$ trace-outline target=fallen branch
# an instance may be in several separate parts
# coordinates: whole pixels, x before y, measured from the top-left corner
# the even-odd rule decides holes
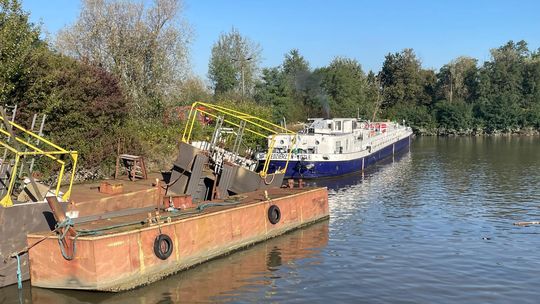
[[[519,226],[523,226],[536,225],[540,225],[540,221],[531,221],[527,222],[515,222],[514,225]]]

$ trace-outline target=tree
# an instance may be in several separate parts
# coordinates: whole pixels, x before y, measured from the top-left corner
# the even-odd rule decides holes
[[[380,80],[374,72],[370,70],[366,78],[366,85],[367,83],[366,92],[366,99],[367,103],[373,105],[373,111],[372,115],[367,117],[373,121],[378,117],[382,102],[382,90]]]
[[[478,73],[477,60],[473,58],[464,56],[460,56],[442,67],[437,75],[438,80],[437,87],[438,95],[450,102],[457,100],[462,100],[470,102],[475,99],[478,79],[477,75]]]
[[[367,86],[366,77],[360,65],[356,60],[348,58],[336,57],[327,68],[322,69],[322,87],[330,98],[330,104],[333,116],[344,117],[349,117],[359,112],[363,117],[371,117],[375,104],[367,104],[366,93]]]
[[[190,105],[194,102],[200,101],[207,102],[211,99],[211,93],[206,86],[203,80],[197,77],[193,76],[184,81],[182,86],[180,92],[177,102],[178,105]]]
[[[264,68],[262,71],[262,81],[257,84],[255,99],[260,105],[270,105],[272,108],[272,114],[274,121],[281,121],[284,117],[288,122],[296,118],[296,110],[294,106],[292,93],[291,91],[284,72],[278,66],[273,68]]]
[[[215,94],[222,94],[233,91],[240,94],[249,96],[253,94],[253,89],[255,85],[261,57],[261,47],[250,39],[241,35],[237,29],[233,28],[229,33],[222,33],[212,47],[212,52],[209,67],[208,75],[213,87]]]
[[[118,0],[83,0],[81,13],[76,23],[60,31],[57,37],[56,46],[60,52],[78,59],[100,66],[118,77],[124,90],[133,102],[131,112],[144,117],[153,117],[161,114],[163,107],[173,99],[181,83],[189,73],[188,48],[190,41],[190,28],[182,17],[182,4],[180,0],[155,0],[148,6],[141,2],[136,3]]]
[[[298,49],[293,49],[288,52],[285,56],[283,63],[283,72],[287,75],[294,77],[296,77],[302,74],[309,72],[310,70],[309,64],[305,58],[300,54]]]
[[[39,48],[46,46],[39,39],[40,29],[28,21],[28,14],[22,11],[21,4],[16,0],[0,0],[0,104],[15,104],[20,96],[25,90],[24,85],[28,76],[33,69],[34,56]]]
[[[382,69],[379,74],[380,81],[383,91],[383,108],[388,108],[399,103],[416,104],[425,104],[431,97],[425,94],[425,86],[426,75],[422,75],[421,63],[414,53],[413,49],[405,49],[399,53],[389,54],[385,57]]]
[[[516,43],[510,41],[506,44],[498,48],[491,50],[491,60],[485,63],[480,71],[479,94],[479,99],[476,106],[478,114],[485,120],[487,129],[492,131],[499,130],[510,130],[514,128],[518,128],[524,123],[523,118],[523,107],[526,105],[523,87],[524,89],[526,70],[526,63],[532,57],[525,41],[520,41]]]
[[[306,85],[308,84],[310,77],[313,77],[308,61],[301,55],[297,49],[293,49],[285,55],[282,68],[289,90],[291,101],[296,109],[304,107],[310,103],[310,98],[309,91]],[[301,115],[295,118],[303,120],[308,117],[301,117],[304,115]]]

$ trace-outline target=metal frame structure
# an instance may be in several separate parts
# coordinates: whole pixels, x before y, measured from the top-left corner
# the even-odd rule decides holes
[[[73,165],[68,189],[61,198],[64,200],[68,200],[70,196],[74,179],[78,156],[78,151],[69,151],[64,149],[39,135],[34,133],[15,123],[7,119],[4,115],[0,115],[0,117],[7,129],[0,128],[0,145],[10,152],[14,154],[14,164],[11,170],[6,194],[0,201],[0,206],[9,207],[13,205],[11,195],[15,184],[15,180],[18,175],[18,171],[20,169],[21,158],[27,156],[45,156],[61,165],[57,183],[55,190],[55,195],[59,196],[61,183],[65,172],[66,161],[60,159],[59,155],[69,155]],[[34,144],[22,137],[15,135],[13,128],[25,135],[40,142],[45,146],[43,149],[39,148]],[[5,162],[6,158],[1,160]]]
[[[195,121],[198,113],[214,118],[223,117],[223,122],[239,128],[241,132],[246,131],[257,136],[268,139],[269,135],[271,140],[266,155],[265,162],[263,168],[259,173],[263,179],[267,174],[273,149],[275,144],[275,136],[278,134],[289,134],[293,139],[293,146],[296,140],[296,133],[285,128],[258,117],[224,107],[219,105],[200,102],[196,102],[192,104],[188,117],[187,123],[184,129],[182,137],[182,141],[186,143],[190,141]],[[292,149],[288,151],[286,166],[275,173],[284,173],[291,157]],[[238,143],[235,140],[235,150]]]

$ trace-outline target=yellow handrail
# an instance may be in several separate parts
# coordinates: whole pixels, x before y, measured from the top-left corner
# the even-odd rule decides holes
[[[9,207],[13,205],[11,196],[15,182],[15,178],[18,174],[20,161],[20,158],[26,156],[37,156],[42,155],[47,157],[60,164],[61,168],[58,177],[58,181],[55,188],[55,195],[58,196],[60,192],[60,188],[65,171],[66,161],[58,158],[59,155],[69,155],[73,165],[69,183],[68,189],[61,199],[68,200],[70,196],[75,174],[78,156],[77,151],[69,151],[64,149],[39,135],[34,133],[11,121],[5,120],[0,114],[0,120],[4,121],[5,125],[10,129],[14,127],[23,133],[38,140],[44,144],[45,148],[39,148],[22,138],[4,129],[0,129],[0,135],[5,135],[6,140],[0,139],[0,145],[15,155],[15,161],[10,173],[10,179],[7,191],[5,195],[0,201],[0,206]],[[25,151],[21,151],[16,143],[20,143],[25,147]],[[13,135],[13,145],[8,143]],[[4,158],[2,161],[5,162]]]
[[[272,140],[269,146],[262,171],[260,173],[261,177],[266,177],[269,166],[272,152],[274,147],[275,139],[275,135],[280,134],[287,134],[292,136],[295,138],[296,133],[273,123],[258,117],[218,105],[199,102],[195,102],[191,106],[186,124],[182,136],[182,141],[188,143],[191,139],[195,122],[199,113],[211,117],[216,118],[219,116],[223,116],[223,121],[228,124],[236,127],[240,127],[239,123],[232,120],[246,121],[245,130],[257,136],[267,139],[271,135]],[[275,173],[283,173],[287,168],[292,150],[290,148],[285,166],[286,167]]]

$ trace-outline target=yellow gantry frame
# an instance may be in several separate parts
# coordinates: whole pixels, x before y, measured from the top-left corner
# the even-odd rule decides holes
[[[8,189],[6,194],[0,201],[0,206],[9,207],[13,205],[11,195],[15,183],[15,179],[18,174],[20,159],[25,156],[45,156],[62,165],[58,177],[58,181],[55,190],[55,195],[58,196],[60,191],[61,182],[63,178],[66,164],[66,162],[58,158],[59,155],[69,155],[71,158],[73,166],[70,178],[68,189],[63,196],[63,200],[68,200],[70,196],[72,188],[78,156],[77,151],[69,151],[64,149],[44,138],[34,133],[11,121],[7,120],[4,123],[12,128],[18,129],[18,130],[27,135],[44,143],[44,150],[37,147],[23,138],[16,136],[12,137],[10,130],[0,129],[0,135],[4,135],[6,137],[0,136],[0,145],[15,155],[15,162],[10,173],[10,179],[6,189]],[[19,145],[8,144],[10,140],[14,140],[24,146],[25,150],[23,151],[18,149]],[[4,119],[0,114],[0,120],[4,121]]]
[[[224,122],[236,127],[240,127],[239,121],[246,121],[245,130],[253,134],[266,139],[271,138],[262,172],[259,172],[262,177],[266,177],[270,162],[271,157],[275,142],[275,136],[278,134],[286,134],[292,136],[291,147],[288,152],[287,159],[285,167],[275,173],[285,173],[291,156],[292,147],[296,141],[296,133],[280,126],[258,117],[224,107],[219,105],[200,102],[196,102],[192,104],[188,117],[187,123],[184,129],[182,137],[183,142],[189,143],[195,122],[199,113],[215,118],[222,115]]]

